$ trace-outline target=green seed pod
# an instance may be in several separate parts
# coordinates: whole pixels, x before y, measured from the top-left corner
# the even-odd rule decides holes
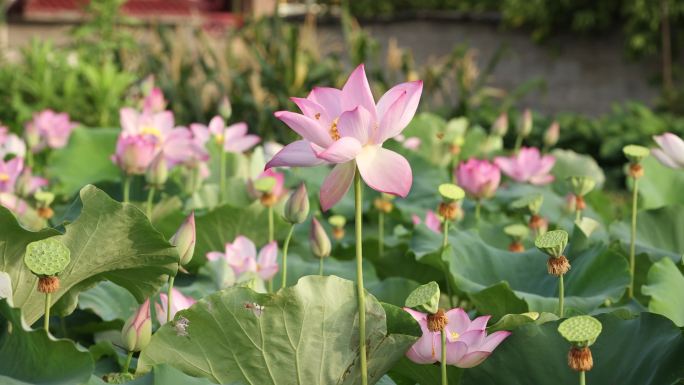
[[[268,193],[272,191],[275,186],[277,182],[275,178],[271,177],[263,177],[254,181],[253,185],[255,190],[264,193]]]
[[[70,262],[70,251],[68,247],[64,245],[61,241],[53,237],[33,242],[27,245],[24,258],[24,262],[29,269],[35,274],[41,276],[53,276],[62,272]]]
[[[439,284],[433,281],[420,286],[410,293],[405,302],[405,307],[414,308],[425,311],[431,314],[435,314],[438,310],[440,294]]]
[[[531,194],[520,198],[511,203],[511,207],[515,209],[522,209],[527,208],[532,215],[538,215],[540,210],[543,203],[544,197],[542,194]]]
[[[512,224],[504,227],[504,233],[513,239],[519,241],[526,238],[529,234],[529,230],[528,226],[520,224]]]
[[[569,183],[572,189],[574,194],[577,196],[583,197],[595,188],[596,183],[591,177],[585,176],[574,176],[568,178]]]
[[[457,185],[450,183],[441,184],[438,188],[440,194],[444,200],[444,202],[449,203],[461,200],[465,197],[465,191]]]
[[[551,257],[557,258],[562,257],[568,242],[568,233],[564,230],[554,230],[545,233],[539,236],[535,240],[535,245],[537,248]]]
[[[346,219],[344,216],[340,215],[334,215],[330,217],[329,216],[328,222],[330,225],[336,228],[340,228],[344,227],[346,223]]]
[[[623,148],[623,152],[628,159],[629,159],[631,163],[639,163],[650,154],[650,150],[645,147],[637,145],[627,145]]]
[[[591,346],[596,341],[602,330],[602,323],[593,317],[585,315],[581,316],[575,316],[567,319],[558,326],[558,331],[565,339],[576,347],[582,347]]]

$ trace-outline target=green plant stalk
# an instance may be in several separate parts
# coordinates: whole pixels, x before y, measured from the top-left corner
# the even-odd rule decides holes
[[[324,260],[324,258],[320,258],[319,261],[319,275],[322,276],[323,276]]]
[[[45,331],[49,334],[49,323],[51,303],[51,293],[45,293],[45,297],[44,326]]]
[[[581,210],[577,209],[576,210],[575,217],[575,221],[578,222],[580,221],[582,216],[581,214]]]
[[[122,373],[128,373],[133,354],[134,353],[133,351],[129,351],[127,355],[127,357],[124,366],[122,370]]]
[[[444,264],[445,284],[449,301],[450,308],[454,308],[453,298],[449,280],[449,276],[448,265],[442,260]],[[448,246],[448,234],[449,222],[446,218],[443,222],[443,234],[442,251]]]
[[[559,316],[561,319],[564,315],[564,277],[562,273],[559,277]]]
[[[168,284],[167,301],[167,307],[166,322],[170,322],[171,318],[172,300],[172,291],[174,283],[175,277],[176,276],[169,276]]]
[[[448,385],[447,374],[446,351],[446,330],[442,328],[441,333],[441,358],[440,362],[441,372],[441,385]]]
[[[26,157],[28,167],[32,169],[34,165],[34,160],[33,153],[31,149],[28,149],[28,151],[26,151]]]
[[[379,211],[378,224],[378,244],[379,256],[382,256],[384,253],[384,213],[381,211]]]
[[[281,288],[285,288],[287,283],[287,256],[289,244],[292,237],[295,226],[293,223],[290,227],[289,231],[284,243],[283,248],[282,274],[281,284]]]
[[[586,385],[585,371],[580,371],[579,374],[579,384],[582,385]]]
[[[219,198],[220,202],[224,202],[226,198],[226,172],[227,154],[225,150],[224,152],[223,146],[220,146],[220,157],[219,180]]]
[[[357,169],[354,177],[355,199],[355,226],[356,248],[357,291],[359,318],[359,331],[361,378],[361,385],[368,385],[366,347],[366,325],[365,302],[365,293],[363,280],[362,257],[362,188],[359,170]]]
[[[476,226],[479,225],[480,218],[481,214],[481,200],[477,198],[476,203],[475,210],[475,214]]]
[[[269,243],[273,241],[274,239],[274,211],[272,206],[268,206],[268,239]],[[267,281],[267,290],[269,293],[273,292],[273,283],[272,279]]]
[[[632,203],[631,228],[630,251],[630,284],[628,288],[628,298],[632,298],[634,295],[634,287],[635,265],[636,262],[635,257],[636,237],[637,217],[638,186],[638,178],[633,178],[634,183],[633,186]]]
[[[154,196],[156,191],[157,190],[153,187],[149,187],[146,206],[146,211],[148,219],[151,221],[152,212]]]
[[[130,175],[126,175],[124,176],[123,187],[123,202],[127,204],[130,200],[129,201],[130,195],[130,189],[131,181],[132,177]]]
[[[516,154],[519,152],[522,145],[523,139],[522,135],[518,134],[516,137],[516,140],[514,148],[514,153]]]

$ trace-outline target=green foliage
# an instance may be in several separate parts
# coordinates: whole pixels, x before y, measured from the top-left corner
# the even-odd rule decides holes
[[[658,260],[664,257],[668,257],[676,262],[681,261],[684,254],[684,240],[682,237],[684,230],[684,207],[678,205],[664,207],[657,209],[638,212],[637,225],[636,246],[637,254],[646,253],[653,260]],[[624,247],[628,248],[630,237],[631,226],[629,222],[624,221],[615,223],[610,227],[611,235],[616,239],[620,240]]]
[[[648,273],[647,284],[641,288],[643,294],[651,297],[648,307],[650,312],[660,314],[670,318],[677,325],[681,327],[684,326],[684,298],[681,294],[684,290],[684,276],[671,259],[664,258],[653,264]]]

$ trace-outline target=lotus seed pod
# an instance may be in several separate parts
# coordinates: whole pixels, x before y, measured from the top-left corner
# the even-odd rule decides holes
[[[449,203],[445,202],[441,202],[438,207],[438,214],[443,218],[450,221],[455,219],[460,220],[463,215],[461,208],[458,203],[454,201]]]
[[[556,276],[560,276],[565,274],[571,269],[571,265],[565,256],[558,257],[552,257],[548,258],[547,263],[547,272],[551,275]]]
[[[334,227],[341,228],[343,228],[346,224],[346,219],[344,216],[338,215],[332,215],[328,220],[329,224]]]
[[[644,170],[640,163],[631,163],[628,167],[628,172],[627,172],[629,176],[635,179],[638,179],[644,176]]]
[[[650,154],[650,150],[645,147],[637,145],[628,145],[623,147],[623,151],[624,155],[628,158],[631,163],[635,164],[639,163]]]
[[[442,332],[448,323],[448,318],[445,313],[443,309],[438,309],[436,313],[427,315],[427,327],[430,332]]]
[[[510,243],[508,247],[508,251],[515,253],[520,253],[525,251],[525,248],[523,244],[519,241],[514,241]]]
[[[414,308],[433,314],[437,313],[439,304],[440,294],[439,285],[434,281],[420,286],[410,293],[405,302],[405,307]]]
[[[384,199],[384,197],[379,197],[381,198],[376,198],[374,201],[374,207],[380,212],[385,213],[389,213],[393,210],[393,205],[391,201]]]
[[[532,194],[520,198],[511,203],[511,207],[515,209],[522,209],[527,208],[532,215],[538,215],[542,206],[544,198],[542,194]]]
[[[552,257],[558,258],[562,256],[568,241],[568,233],[564,230],[553,230],[539,236],[535,239],[535,246],[543,252]]]
[[[602,330],[602,323],[593,317],[586,315],[576,316],[567,319],[558,326],[558,332],[570,343],[577,347],[582,347],[591,346],[596,341]]]
[[[595,188],[596,183],[591,177],[585,176],[574,176],[567,179],[569,182],[574,194],[579,197],[583,197]]]
[[[504,227],[504,233],[515,240],[519,241],[525,238],[529,235],[529,229],[527,226],[520,224],[512,224]]]
[[[444,202],[449,203],[462,200],[465,196],[465,191],[460,187],[454,184],[450,183],[441,184],[438,188],[439,194],[443,197]]]
[[[70,262],[70,251],[68,247],[64,245],[61,241],[53,237],[33,242],[27,245],[24,260],[27,267],[35,274],[41,276],[51,276],[56,275],[62,272]]]
[[[38,283],[38,292],[46,294],[47,293],[54,293],[58,291],[60,287],[60,279],[56,276],[40,276]]]
[[[55,197],[54,193],[49,192],[40,190],[34,193],[34,199],[36,200],[40,207],[46,207],[50,206],[53,202]]]
[[[277,183],[276,179],[272,177],[261,177],[253,182],[253,186],[255,190],[264,193],[270,193],[276,185]]]
[[[308,193],[305,184],[302,183],[290,196],[285,205],[284,210],[284,214],[283,216],[286,221],[291,224],[298,224],[304,222],[308,216],[310,208]]]
[[[572,369],[579,372],[583,372],[590,371],[593,367],[593,359],[591,351],[588,347],[584,347],[578,348],[573,346],[568,353],[568,366]]]

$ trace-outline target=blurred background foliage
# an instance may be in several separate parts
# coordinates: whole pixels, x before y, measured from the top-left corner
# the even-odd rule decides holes
[[[303,96],[315,85],[340,85],[350,66],[364,62],[377,96],[393,84],[404,80],[424,79],[425,89],[420,109],[438,114],[447,119],[463,115],[472,124],[488,128],[501,112],[511,112],[511,122],[516,122],[516,104],[528,93],[544,87],[543,79],[523,79],[517,88],[506,90],[493,87],[490,82],[492,72],[501,63],[506,47],[500,46],[491,57],[476,59],[476,51],[465,45],[456,46],[449,55],[418,68],[410,51],[401,49],[391,40],[387,51],[357,22],[356,18],[397,16],[433,10],[450,10],[477,15],[496,14],[505,28],[521,27],[529,30],[532,38],[542,42],[560,32],[602,33],[618,29],[623,31],[629,52],[635,56],[661,54],[663,21],[669,21],[671,45],[675,49],[683,39],[684,2],[668,0],[523,0],[465,0],[357,0],[342,4],[340,20],[345,46],[323,50],[313,17],[292,23],[277,16],[246,21],[244,25],[219,35],[191,21],[182,25],[156,24],[143,28],[118,12],[124,0],[91,1],[86,9],[88,21],[72,28],[72,41],[65,46],[57,46],[48,39],[34,41],[23,49],[17,61],[0,58],[0,121],[18,132],[35,111],[50,108],[69,113],[72,119],[90,127],[118,127],[118,111],[122,105],[138,105],[149,73],[162,89],[179,124],[205,122],[218,113],[221,100],[227,96],[232,103],[233,119],[247,121],[252,131],[268,139],[286,142],[293,140],[291,130],[283,130],[272,116],[273,111],[295,108],[288,97]],[[626,143],[650,143],[653,134],[669,131],[682,135],[684,130],[682,87],[675,87],[681,69],[671,66],[670,80],[663,82],[663,101],[655,110],[637,102],[616,105],[612,112],[598,118],[569,113],[548,117],[537,114],[530,144],[541,144],[542,133],[554,119],[559,121],[563,132],[559,146],[590,154],[619,179],[623,162],[619,149]]]

